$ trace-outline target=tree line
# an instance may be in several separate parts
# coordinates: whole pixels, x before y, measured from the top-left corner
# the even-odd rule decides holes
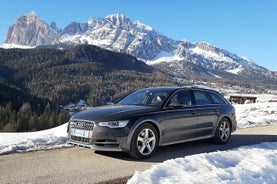
[[[68,121],[69,119],[69,114],[65,112],[59,111],[61,112],[54,112],[52,111],[49,103],[45,106],[44,112],[38,115],[34,113],[31,107],[30,103],[23,103],[18,112],[14,111],[10,102],[4,107],[5,106],[0,106],[0,131],[7,132],[22,132],[35,131],[47,129],[60,125]]]

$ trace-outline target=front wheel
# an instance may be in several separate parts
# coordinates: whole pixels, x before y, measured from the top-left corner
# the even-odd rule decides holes
[[[215,135],[214,139],[215,143],[220,144],[226,144],[229,140],[231,136],[231,126],[230,121],[226,118],[222,118],[224,119],[221,119],[218,125]]]
[[[150,124],[147,123],[140,126],[136,129],[134,134],[132,138],[131,145],[130,156],[140,159],[145,159],[151,157],[154,151],[156,150],[158,143],[157,139],[158,137],[156,129]]]

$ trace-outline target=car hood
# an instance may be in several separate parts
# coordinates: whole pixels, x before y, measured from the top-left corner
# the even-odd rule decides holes
[[[131,105],[110,105],[108,106],[102,106],[83,111],[80,112],[74,115],[71,119],[79,119],[93,121],[98,122],[103,121],[122,120],[128,119],[130,117],[144,113],[152,112],[159,109],[158,107],[145,106]]]

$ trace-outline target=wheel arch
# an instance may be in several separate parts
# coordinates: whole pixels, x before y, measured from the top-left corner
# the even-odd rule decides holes
[[[216,136],[216,131],[220,122],[221,122],[221,120],[225,118],[226,119],[227,119],[230,123],[231,128],[230,126],[231,130],[232,128],[232,122],[229,116],[225,114],[223,114],[223,115],[219,117],[216,123],[216,127],[215,125],[212,133],[211,136],[214,137]]]
[[[230,127],[232,131],[233,126],[232,128],[233,124],[232,126],[232,121],[230,117],[226,115],[222,117],[219,119],[219,122],[223,119],[225,118],[226,119],[230,122]]]
[[[216,127],[213,138],[212,137],[212,141],[216,144],[221,144],[219,145],[226,144],[228,142],[231,137],[232,129],[232,122],[230,118],[231,117],[226,116],[222,116],[219,120]],[[224,138],[224,141],[223,138],[224,137],[222,137],[220,132],[225,131],[224,132],[225,137],[226,135],[227,129],[223,129],[220,131],[220,127],[223,122],[227,122],[227,120],[230,127],[229,128],[229,133],[227,139]]]
[[[134,135],[136,129],[141,126],[145,124],[149,124],[153,126],[155,129],[157,133],[158,138],[157,139],[158,143],[158,147],[160,143],[160,139],[161,135],[160,137],[161,134],[159,126],[158,126],[157,122],[156,122],[152,120],[145,120],[143,121],[139,121],[141,122],[137,123],[131,128],[130,133],[128,137],[127,142],[128,150],[130,150],[132,139]]]

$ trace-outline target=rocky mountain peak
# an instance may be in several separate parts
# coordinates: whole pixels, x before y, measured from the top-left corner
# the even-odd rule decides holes
[[[28,13],[27,16],[32,17],[33,16],[37,17],[37,15],[35,11],[32,11]]]
[[[33,11],[32,11],[26,15],[21,16],[24,17],[26,17],[27,21],[30,23],[34,22],[37,18],[40,22],[41,21],[37,14]]]
[[[56,22],[52,21],[50,24],[50,26],[53,30],[57,32],[57,33],[61,31],[57,28]]]
[[[30,12],[29,14],[21,16],[16,20],[15,24],[10,27],[8,31],[5,43],[11,43],[9,44],[15,43],[21,45],[35,46],[40,45],[44,45],[51,44],[54,42],[56,42],[58,37],[56,31],[50,28],[50,26],[44,21],[39,18],[34,12]]]
[[[69,35],[80,34],[86,32],[88,28],[88,24],[84,23],[73,22],[71,23],[63,29],[62,34],[71,34]]]
[[[23,28],[27,28],[29,26],[37,24],[41,24],[42,22],[42,20],[37,16],[35,12],[33,12],[33,11],[25,15],[20,16],[16,21],[15,25],[19,26]]]
[[[104,18],[107,20],[114,26],[120,28],[124,29],[125,30],[129,30],[133,27],[133,23],[132,22],[127,16],[119,14],[110,14],[112,15],[108,15]]]
[[[203,50],[207,51],[216,52],[216,47],[208,43],[204,42],[198,42],[196,45],[197,47]]]
[[[133,23],[137,26],[136,27],[146,31],[153,31],[155,30],[151,27],[142,23],[143,22],[137,21]]]

